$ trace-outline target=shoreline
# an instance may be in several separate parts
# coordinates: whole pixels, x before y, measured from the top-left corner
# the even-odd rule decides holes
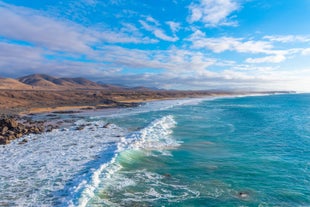
[[[273,94],[277,91],[261,92],[251,92],[241,91],[237,92],[227,91],[182,91],[160,90],[98,90],[92,89],[94,90],[87,89],[89,90],[61,90],[57,91],[45,90],[0,90],[0,114],[9,115],[25,115],[33,113],[35,114],[40,113],[47,113],[57,111],[73,111],[93,109],[132,107],[149,101],[170,100],[184,98],[199,98],[203,97],[226,96],[261,94]]]
[[[10,143],[15,140],[21,140],[18,144],[24,144],[29,141],[23,137],[30,134],[39,134],[52,131],[52,130],[61,128],[64,126],[70,125],[78,118],[80,113],[94,112],[107,109],[115,109],[134,108],[142,105],[148,102],[164,101],[173,100],[183,99],[204,98],[208,98],[215,97],[215,95],[201,96],[190,97],[186,96],[174,97],[152,98],[135,99],[131,99],[119,101],[113,101],[109,104],[100,104],[96,105],[92,104],[76,105],[59,106],[55,105],[54,106],[36,107],[31,108],[25,107],[15,109],[19,113],[12,113],[12,111],[8,111],[11,113],[1,113],[0,109],[0,145],[5,145]],[[68,120],[67,118],[63,118],[68,115]],[[80,130],[78,126],[76,130]]]
[[[45,94],[33,101],[28,99],[23,106],[17,106],[8,109],[7,105],[3,104],[0,105],[0,144],[8,144],[13,140],[20,139],[29,134],[38,134],[50,131],[61,127],[64,123],[61,119],[60,114],[73,114],[77,115],[84,112],[108,109],[134,108],[148,102],[159,101],[185,99],[206,98],[226,97],[235,96],[264,95],[273,94],[275,93],[231,93],[223,92],[219,93],[203,92],[175,92],[171,93],[171,91],[158,92],[156,93],[157,97],[154,97],[154,92],[148,93],[142,92],[139,94],[136,92],[132,94],[121,93],[121,98],[116,96],[116,94],[108,99],[106,95],[97,97],[93,95],[86,97],[82,96],[86,92],[82,90],[83,94],[78,93],[79,97],[84,101],[77,100],[68,96],[65,102],[60,102],[56,99],[43,100]],[[43,115],[43,119],[34,121],[33,117],[41,114]],[[57,91],[56,94],[48,94],[50,98],[59,95]],[[58,123],[51,117],[59,117]],[[0,102],[4,100],[0,95]],[[13,93],[11,98],[16,99]],[[27,140],[23,140],[22,142],[27,142]],[[33,94],[36,94],[35,90]]]
[[[26,91],[18,90],[0,90],[0,114],[10,115],[14,115],[45,112],[71,110],[94,109],[126,107],[131,107],[140,103],[157,100],[174,99],[190,97],[197,97],[208,96],[216,94],[229,94],[222,92],[214,93],[203,91],[148,91],[127,91],[123,90],[119,91],[97,90],[75,90],[65,91],[31,90],[33,91],[25,90]]]

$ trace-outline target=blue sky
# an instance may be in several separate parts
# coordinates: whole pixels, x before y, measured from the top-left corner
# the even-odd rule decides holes
[[[145,86],[172,89],[216,89],[271,90],[287,90],[310,91],[310,26],[308,22],[310,18],[310,1],[306,0],[192,0],[139,0],[68,0],[64,1],[50,0],[0,0],[0,76],[11,77],[18,77],[34,73],[43,73],[63,77],[84,77],[97,81],[135,86]]]

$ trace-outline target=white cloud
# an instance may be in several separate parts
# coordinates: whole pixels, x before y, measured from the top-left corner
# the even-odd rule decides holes
[[[206,26],[232,25],[236,25],[236,22],[230,20],[229,17],[233,12],[239,9],[239,7],[238,3],[233,0],[200,0],[199,4],[193,3],[189,6],[190,11],[190,15],[188,21],[191,23],[199,21],[203,22]]]
[[[275,42],[280,42],[284,43],[295,42],[310,42],[310,36],[294,35],[268,35],[270,36],[265,36],[262,38]]]
[[[147,21],[153,23],[158,26],[160,25],[160,23],[152,17],[151,16],[147,16],[146,19]]]
[[[144,49],[131,49],[135,47],[131,45],[129,50],[124,43],[153,43],[162,40],[174,42],[179,39],[175,34],[180,30],[180,23],[172,21],[165,21],[162,26],[159,21],[149,16],[139,21],[142,26],[142,30],[132,22],[126,22],[122,19],[122,28],[87,27],[70,21],[56,19],[38,11],[21,7],[16,7],[0,2],[0,36],[4,37],[0,41],[0,69],[1,75],[16,75],[34,73],[47,73],[52,75],[71,76],[78,75],[97,80],[101,79],[117,83],[123,82],[132,85],[140,85],[183,89],[242,88],[254,89],[259,88],[273,89],[294,88],[309,88],[310,69],[283,72],[279,70],[283,65],[266,63],[279,63],[293,58],[297,54],[310,55],[310,48],[285,48],[280,45],[282,50],[277,50],[275,42],[309,42],[306,36],[265,36],[259,40],[252,38],[241,38],[225,36],[216,38],[207,37],[202,31],[198,30],[187,39],[191,44],[185,43],[178,48],[171,46],[168,50]],[[200,2],[203,7],[199,8],[197,3],[190,5],[192,13],[190,18],[192,22],[200,21],[210,26],[232,24],[228,17],[237,9],[237,4],[227,0],[206,0]],[[244,54],[237,57],[234,61],[217,59],[218,54],[213,54],[209,51],[216,53],[231,51]],[[211,14],[211,6],[215,10],[219,10],[219,5],[222,5],[223,12]],[[127,69],[134,72],[126,76],[120,71]],[[154,38],[146,37],[143,33],[146,29]],[[91,4],[98,2],[93,0],[82,0]],[[19,41],[14,40],[20,40],[29,44],[21,45]],[[235,7],[229,7],[229,3],[235,4]]]
[[[244,71],[235,71],[231,69],[217,72],[208,72],[193,76],[182,73],[181,74],[170,72],[164,74],[137,74],[129,76],[105,77],[103,80],[111,81],[113,83],[119,83],[120,81],[124,84],[138,86],[139,84],[146,85],[153,87],[172,89],[178,88],[179,89],[201,89],[221,89],[228,90],[226,89],[235,90],[285,90],[310,91],[310,84],[308,78],[310,75],[310,70],[288,71],[271,70],[261,71],[254,70]]]
[[[54,19],[39,12],[34,10],[22,7],[18,7],[3,3],[0,3],[0,12],[1,16],[0,21],[0,35],[12,39],[26,41],[40,47],[44,47],[50,50],[54,50],[70,52],[87,53],[92,52],[91,46],[95,44],[104,42],[115,43],[150,43],[155,42],[149,38],[145,37],[139,34],[129,31],[117,31],[117,32],[106,29],[98,28],[87,28],[73,22]]]
[[[122,47],[116,46],[106,46],[102,48],[102,54],[106,54],[103,57],[100,53],[97,57],[106,62],[110,62],[111,64],[115,64],[115,66],[128,68],[139,69],[139,68],[160,69],[168,72],[180,74],[187,74],[196,75],[205,71],[212,65],[216,64],[216,60],[208,57],[208,56],[200,52],[194,52],[187,50],[183,50],[175,48],[172,48],[168,50],[149,50],[127,49]]]
[[[139,20],[140,23],[146,31],[152,32],[154,35],[156,37],[162,40],[174,42],[180,39],[174,34],[174,36],[173,37],[169,36],[160,28],[159,29],[159,24],[157,20],[156,20],[151,17],[147,17],[147,19],[146,19],[148,22],[141,20]]]
[[[205,49],[210,50],[215,53],[221,53],[227,51],[231,51],[239,53],[250,54],[264,54],[267,56],[261,57],[251,57],[246,59],[245,62],[254,64],[263,63],[280,63],[288,59],[292,59],[298,54],[304,55],[308,55],[310,52],[309,48],[288,48],[279,50],[275,48],[271,41],[254,40],[250,39],[248,40],[244,38],[226,37],[208,38],[205,33],[201,32],[200,30],[196,30],[187,40],[191,42],[191,47],[198,50]],[[291,38],[290,41],[299,39],[301,41],[306,41],[306,38]],[[267,39],[265,36],[263,39]],[[284,40],[288,41],[289,39]]]
[[[162,30],[158,29],[157,29],[155,30],[154,31],[154,35],[158,38],[163,40],[168,41],[174,42],[178,40],[178,37],[174,36],[175,37],[171,37],[165,34]]]
[[[211,38],[207,38],[205,34],[199,30],[197,30],[191,36],[188,40],[192,42],[192,46],[199,49],[204,48],[209,49],[214,52],[216,53],[220,53],[226,51],[234,51],[242,53],[269,53],[270,51],[273,47],[269,42],[263,41],[256,41],[248,40],[250,41],[245,41],[241,38],[227,37]]]
[[[304,55],[310,55],[310,48],[304,48],[303,50],[302,48],[301,54]]]
[[[180,27],[180,23],[175,22],[171,21],[167,21],[166,24],[169,25],[170,28],[173,33],[177,33],[175,32],[179,31]]]
[[[251,63],[278,63],[282,62],[287,59],[286,58],[284,55],[271,55],[273,56],[268,56],[260,58],[250,58],[246,59],[246,62]]]
[[[92,37],[86,34],[81,33],[82,28],[77,28],[76,25],[72,25],[58,22],[47,17],[41,16],[31,10],[21,8],[17,7],[6,6],[4,7],[0,7],[1,18],[0,19],[0,27],[2,28],[0,31],[0,35],[10,38],[20,40],[27,41],[55,50],[76,51],[80,52],[89,50],[90,49],[87,43],[95,40]]]
[[[7,75],[37,73],[47,73],[53,75],[65,76],[72,77],[78,74],[87,78],[91,78],[95,80],[102,80],[108,83],[120,83],[136,86],[140,85],[163,88],[194,89],[243,89],[252,90],[257,89],[281,90],[285,89],[296,90],[303,90],[310,89],[308,78],[310,74],[310,70],[282,71],[272,67],[264,68],[260,68],[255,65],[242,66],[244,69],[237,68],[238,66],[235,62],[223,61],[225,70],[211,70],[213,66],[221,65],[222,61],[208,57],[207,54],[197,51],[174,48],[167,50],[148,50],[128,49],[118,46],[104,46],[91,57],[94,62],[89,63],[74,61],[64,61],[60,62],[52,59],[45,59],[43,55],[47,52],[34,47],[28,46],[17,45],[6,43],[0,43],[0,70],[2,75]],[[160,73],[146,73],[127,75],[125,76],[120,73],[121,68],[129,68],[136,71],[147,68],[151,70],[158,70]],[[2,68],[10,68],[10,70],[5,70]]]
[[[153,31],[156,27],[149,24],[145,21],[141,20],[139,20],[139,22],[143,27],[145,30],[149,31]]]

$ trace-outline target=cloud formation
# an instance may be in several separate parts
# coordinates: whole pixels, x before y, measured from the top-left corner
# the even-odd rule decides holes
[[[269,53],[270,51],[273,47],[270,43],[271,42],[261,41],[252,41],[254,40],[245,41],[241,38],[228,37],[210,38],[206,37],[206,34],[205,34],[199,30],[196,30],[191,36],[188,40],[191,41],[194,48],[205,48],[210,50],[216,53],[220,53],[226,51],[234,51],[242,53]]]
[[[202,0],[190,2],[183,1],[172,3],[171,11],[168,7],[161,8],[143,4],[143,8],[137,4],[130,4],[126,1],[79,0],[66,2],[67,8],[60,8],[56,16],[51,10],[29,8],[5,3],[0,0],[0,67],[1,76],[17,77],[31,73],[44,73],[60,76],[80,76],[109,83],[121,83],[133,86],[143,85],[153,87],[175,89],[208,89],[212,88],[249,89],[262,89],[268,87],[275,89],[287,88],[289,83],[291,88],[306,88],[309,69],[305,66],[309,58],[310,52],[310,35],[278,35],[261,32],[244,34],[241,30],[226,25],[237,26],[237,11],[243,10],[242,1],[228,0]],[[67,17],[78,12],[78,21]],[[98,19],[94,22],[90,21],[94,16]]]
[[[163,30],[159,28],[160,25],[158,21],[157,21],[153,18],[149,16],[146,19],[146,21],[142,20],[139,20],[140,23],[145,30],[150,32],[154,34],[154,36],[162,40],[167,41],[174,42],[180,39],[175,35],[175,31],[173,37],[167,35]],[[179,26],[175,23],[171,22],[169,23],[168,23],[172,30],[176,30],[178,27]]]
[[[140,33],[136,33],[126,30],[126,33],[121,31],[116,32],[108,29],[103,30],[96,28],[88,28],[71,21],[61,21],[44,15],[37,11],[21,7],[18,7],[3,3],[0,3],[0,10],[1,15],[0,22],[0,35],[8,38],[30,42],[38,46],[45,47],[51,50],[86,53],[91,51],[91,46],[102,42],[117,43],[151,43],[155,41],[147,37],[143,37]]]
[[[280,42],[284,43],[295,42],[310,42],[310,36],[296,35],[266,35],[268,36],[264,36],[263,38],[274,42]]]
[[[239,9],[239,5],[233,0],[200,0],[199,3],[192,3],[189,7],[190,11],[190,15],[188,19],[190,23],[198,22],[202,22],[203,23],[207,26],[215,27],[216,26],[222,26],[224,25],[229,26],[236,25],[236,22],[229,19],[229,16],[235,11]]]

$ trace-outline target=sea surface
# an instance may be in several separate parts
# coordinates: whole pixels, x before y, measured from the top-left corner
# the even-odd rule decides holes
[[[89,112],[73,115],[59,115],[62,120],[72,120],[75,121],[49,133],[27,136],[28,142],[24,144],[19,144],[20,140],[5,146],[0,146],[0,206],[83,206],[87,207],[112,206],[175,206],[179,207],[232,206],[279,206],[283,207],[310,206],[310,94],[283,94],[281,95],[230,97],[224,97],[151,102],[136,108],[118,109]],[[83,129],[77,130],[80,125]]]

